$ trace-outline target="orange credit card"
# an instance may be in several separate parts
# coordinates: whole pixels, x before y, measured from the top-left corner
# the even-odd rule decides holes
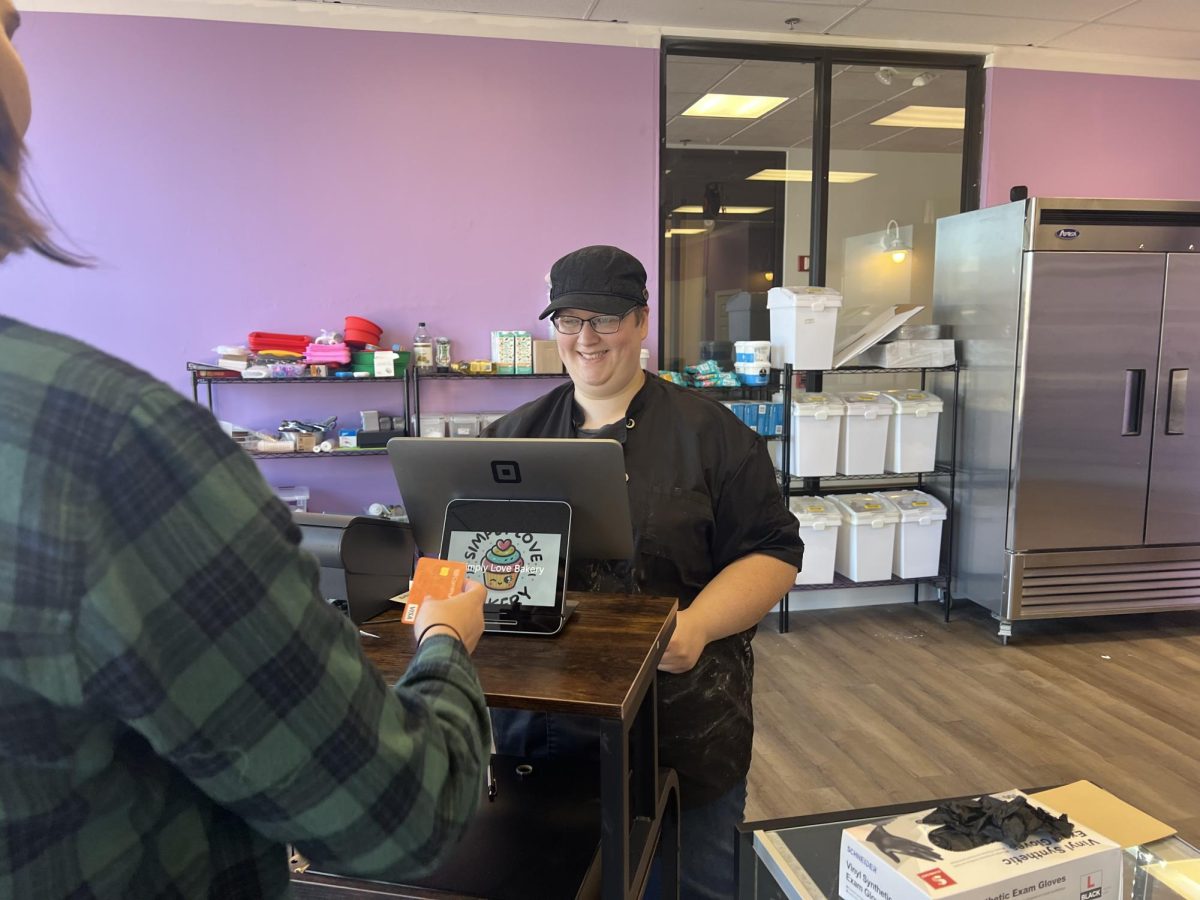
[[[459,593],[464,589],[467,569],[465,563],[438,559],[430,557],[422,557],[417,562],[413,580],[409,593],[409,598],[402,616],[403,623],[414,624],[421,603],[426,599],[441,600]]]

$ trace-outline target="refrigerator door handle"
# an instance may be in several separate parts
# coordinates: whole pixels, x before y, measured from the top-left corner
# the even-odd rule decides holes
[[[1168,386],[1168,400],[1167,421],[1165,433],[1169,435],[1183,435],[1186,422],[1187,392],[1188,368],[1170,369],[1170,376]]]
[[[1140,436],[1142,429],[1142,419],[1144,402],[1146,369],[1127,369],[1125,375],[1125,386],[1122,436]]]

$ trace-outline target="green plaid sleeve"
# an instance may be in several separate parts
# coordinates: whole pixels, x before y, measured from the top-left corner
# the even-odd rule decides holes
[[[461,833],[477,805],[490,734],[484,699],[469,658],[459,643],[447,637],[426,641],[402,682],[391,691],[360,651],[355,627],[318,597],[316,561],[298,549],[299,533],[248,457],[221,433],[211,416],[163,385],[147,385],[107,456],[100,499],[103,509],[88,558],[97,560],[78,619],[76,643],[85,703],[104,709],[134,729],[205,794],[269,838],[296,843],[311,860],[350,874],[412,876],[429,871]]]

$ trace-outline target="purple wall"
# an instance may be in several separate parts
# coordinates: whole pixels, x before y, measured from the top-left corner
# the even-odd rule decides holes
[[[72,273],[28,257],[5,266],[0,309],[27,321],[84,338],[188,392],[184,361],[207,358],[218,343],[243,343],[251,330],[310,333],[341,326],[345,314],[363,315],[383,325],[386,340],[409,344],[418,319],[454,341],[455,358],[487,357],[490,330],[522,327],[547,336],[536,316],[545,300],[544,274],[558,255],[587,243],[617,243],[641,257],[657,284],[658,55],[656,50],[146,18],[43,13],[28,15],[16,42],[30,69],[35,109],[29,140],[35,181],[54,217],[79,247],[99,260],[97,270]],[[227,387],[218,394],[217,415],[252,426],[272,428],[282,416],[338,415],[349,424],[363,408],[400,413],[398,394],[386,385]],[[396,488],[383,458],[336,461],[279,460],[263,464],[272,484],[304,483],[315,489],[312,508],[352,513],[371,501],[396,502]],[[546,390],[546,382],[434,384],[422,397],[422,410],[500,410]]]
[[[982,192],[984,206],[1006,203],[1011,185],[1027,184],[1031,195],[1163,199],[1200,199],[1200,169],[1195,160],[1200,141],[1200,81],[1144,77],[993,68],[988,70]]]

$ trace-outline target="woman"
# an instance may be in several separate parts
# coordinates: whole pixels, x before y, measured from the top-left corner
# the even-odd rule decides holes
[[[315,561],[298,549],[298,531],[248,458],[221,433],[212,416],[155,379],[85,344],[0,316],[0,800],[0,897],[275,897],[287,894],[286,841],[315,863],[341,872],[399,878],[425,873],[441,861],[477,807],[490,736],[484,699],[469,657],[482,631],[482,584],[445,601],[420,605],[420,646],[404,679],[391,691],[361,654],[356,629],[320,598]],[[30,118],[29,86],[11,40],[20,20],[10,0],[0,2],[0,258],[29,249],[62,263],[79,262],[54,246],[19,195],[22,138]]]

